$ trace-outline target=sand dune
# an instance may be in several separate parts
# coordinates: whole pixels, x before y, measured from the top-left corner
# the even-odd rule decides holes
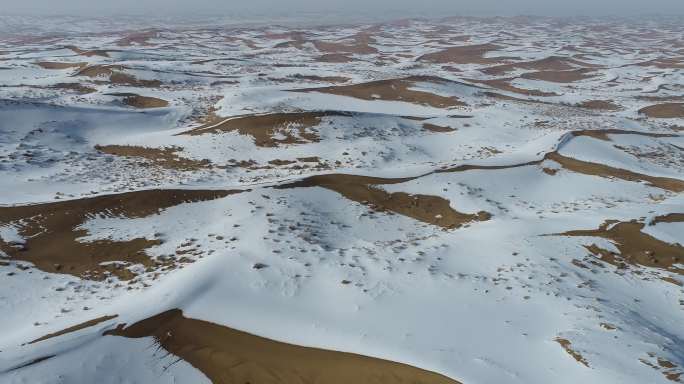
[[[181,133],[183,135],[189,135],[193,136],[211,133],[228,132],[237,132],[243,135],[251,136],[257,146],[266,147],[274,147],[285,144],[299,144],[318,141],[319,137],[316,131],[312,129],[321,123],[325,116],[347,115],[341,112],[296,112],[294,113],[281,113],[258,115],[240,116],[226,119],[221,122],[200,127]]]
[[[489,53],[501,49],[502,46],[488,43],[488,44],[471,45],[454,47],[449,48],[439,51],[423,55],[417,58],[418,61],[424,61],[444,64],[448,63],[459,64],[472,64],[470,63],[481,64],[498,63],[504,60],[500,58],[484,58]]]
[[[66,273],[88,279],[101,280],[110,275],[114,275],[123,280],[129,280],[136,275],[126,267],[135,264],[139,264],[145,267],[152,267],[156,263],[144,252],[147,248],[160,244],[160,239],[135,238],[127,241],[101,240],[82,242],[78,239],[88,234],[86,230],[78,228],[89,218],[100,215],[134,218],[154,215],[160,210],[187,202],[210,200],[226,196],[236,191],[192,190],[150,190],[103,196],[84,199],[13,207],[0,207],[0,224],[16,226],[24,240],[18,243],[8,243],[0,238],[0,250],[6,253],[11,259],[27,261],[42,270],[54,273]]]
[[[684,103],[664,103],[655,105],[654,105],[640,109],[638,112],[652,118],[684,118]]]
[[[212,323],[185,317],[181,310],[168,311],[128,326],[122,325],[115,330],[107,331],[106,335],[121,336],[130,338],[153,337],[160,347],[186,361],[201,371],[215,384],[244,383],[281,383],[316,382],[336,384],[363,383],[381,384],[386,383],[411,383],[418,384],[445,383],[458,384],[458,382],[441,375],[399,363],[347,353],[291,345],[263,338]]]
[[[401,101],[439,108],[447,108],[467,105],[455,96],[443,96],[428,92],[410,89],[420,82],[425,82],[448,83],[446,80],[437,78],[423,77],[410,77],[401,79],[381,80],[351,85],[291,90],[295,92],[315,92],[326,93],[357,98],[365,100],[378,100]]]
[[[602,248],[594,244],[586,247],[589,252],[604,261],[625,269],[624,263],[665,269],[684,276],[684,269],[678,266],[684,259],[684,247],[678,244],[670,244],[655,238],[641,231],[646,224],[634,220],[629,222],[619,222],[614,221],[607,221],[596,230],[575,230],[562,233],[557,235],[566,236],[599,237],[608,239],[618,248],[619,254]]]

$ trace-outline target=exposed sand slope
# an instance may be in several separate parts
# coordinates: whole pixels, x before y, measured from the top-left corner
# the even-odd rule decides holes
[[[347,353],[291,345],[260,337],[209,322],[184,317],[181,310],[171,310],[126,327],[122,326],[104,334],[132,338],[153,337],[160,347],[186,361],[201,371],[215,384],[252,383],[318,383],[341,384],[357,383],[380,384],[410,383],[415,384],[449,383],[458,384],[455,380],[427,371],[394,362]]]
[[[101,240],[90,242],[80,242],[79,238],[88,235],[87,231],[79,228],[88,218],[99,216],[120,216],[129,218],[144,217],[156,214],[163,209],[188,202],[209,200],[226,196],[237,191],[195,190],[149,190],[120,194],[95,197],[87,199],[0,208],[0,224],[16,226],[26,242],[15,244],[6,242],[0,239],[0,249],[13,259],[31,262],[39,269],[55,273],[65,273],[90,279],[101,280],[112,273],[125,281],[136,275],[125,267],[136,264],[150,267],[154,265],[154,261],[144,253],[145,249],[161,243],[160,239],[135,238],[127,241]],[[101,264],[107,262],[121,262],[117,263]]]
[[[401,101],[440,108],[456,107],[465,105],[465,103],[456,97],[447,97],[424,91],[411,89],[417,82],[426,81],[424,82],[449,83],[449,81],[443,79],[428,77],[410,77],[401,79],[381,80],[365,83],[350,85],[304,89],[292,90],[295,92],[315,92],[326,93],[357,98],[365,100],[378,100]]]

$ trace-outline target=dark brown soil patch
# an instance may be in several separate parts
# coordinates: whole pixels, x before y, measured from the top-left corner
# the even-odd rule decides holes
[[[540,164],[544,160],[536,160],[532,161],[518,164],[504,165],[493,165],[489,166],[485,165],[475,165],[467,164],[449,168],[440,169],[435,171],[435,173],[456,172],[463,172],[473,170],[497,170],[515,168]]]
[[[654,225],[658,223],[667,223],[684,222],[684,213],[671,213],[669,214],[655,217],[649,224],[650,225]]]
[[[293,345],[271,340],[212,323],[184,317],[181,310],[175,309],[160,314],[127,327],[123,325],[104,334],[134,338],[153,337],[161,348],[187,362],[202,372],[215,384],[254,383],[325,383],[329,384],[370,383],[376,384],[391,383],[442,383],[457,384],[457,382],[444,376],[407,365],[360,355]]]
[[[587,361],[580,353],[571,348],[571,343],[569,340],[558,337],[557,338],[553,340],[560,344],[563,349],[571,356],[577,361],[587,367],[589,367],[589,365]]]
[[[315,60],[319,62],[332,63],[347,63],[352,62],[355,60],[347,55],[341,54],[336,54],[332,53],[334,54],[327,54],[319,56],[315,59]]]
[[[577,104],[578,107],[587,109],[613,111],[620,110],[621,108],[620,106],[610,101],[600,100],[590,100]]]
[[[500,75],[519,69],[539,71],[567,71],[575,69],[578,67],[595,67],[594,65],[569,58],[556,56],[552,56],[544,59],[500,65],[482,69],[481,72],[492,75]]]
[[[629,222],[606,221],[596,230],[575,230],[557,234],[561,236],[575,236],[598,237],[610,240],[620,252],[618,253],[603,249],[595,244],[586,247],[589,252],[604,261],[622,268],[626,268],[626,264],[639,265],[656,268],[661,268],[679,274],[684,274],[684,270],[674,265],[684,263],[684,247],[678,244],[670,244],[653,237],[641,231],[646,224],[634,220]]]
[[[482,165],[463,165],[455,167],[436,170],[435,173],[450,172],[461,172],[473,170],[496,170],[514,168],[541,164],[545,160],[551,160],[557,163],[567,170],[579,173],[607,178],[615,178],[633,182],[645,182],[650,186],[659,188],[675,192],[680,192],[684,191],[684,181],[672,178],[652,176],[638,173],[623,169],[611,167],[607,165],[579,160],[561,155],[555,151],[546,154],[543,159],[518,164],[486,166]],[[554,170],[544,171],[552,176],[558,172]],[[623,131],[626,132],[633,133],[633,131]],[[595,134],[600,137],[600,133]],[[585,132],[594,132],[592,131],[582,131]]]
[[[638,111],[639,113],[647,116],[653,118],[684,118],[684,103],[664,103],[643,108]]]
[[[76,92],[80,94],[87,94],[92,93],[97,91],[96,89],[79,83],[58,83],[51,86],[50,88],[71,90]]]
[[[119,315],[110,315],[108,316],[104,316],[81,323],[67,328],[56,332],[45,335],[29,342],[28,344],[32,344],[52,338],[56,337],[90,327],[117,317]]]
[[[441,126],[429,123],[423,123],[423,129],[432,132],[453,132],[457,130],[453,128]]]
[[[158,87],[163,83],[158,80],[148,80],[138,79],[135,77],[124,72],[125,67],[118,65],[92,65],[83,68],[73,76],[84,76],[97,79],[98,78],[107,78],[110,83],[115,84],[127,85],[145,87]]]
[[[427,82],[448,83],[449,81],[444,79],[428,77],[409,77],[401,79],[380,80],[364,83],[342,86],[338,86],[292,90],[294,92],[318,92],[350,97],[366,100],[375,100],[400,101],[429,106],[437,108],[447,108],[467,105],[456,97],[448,97],[435,94],[429,92],[410,89],[419,82]]]
[[[151,45],[148,40],[159,37],[159,32],[153,30],[151,31],[146,31],[133,33],[126,36],[116,41],[117,46],[130,46],[135,44],[144,46]]]
[[[636,64],[634,65],[645,67],[653,67],[661,69],[684,69],[684,59],[672,58],[659,58],[661,59],[656,59]]]
[[[87,57],[98,56],[105,57],[109,57],[108,51],[104,50],[84,50],[72,45],[69,46],[65,46],[66,49],[70,49],[71,50],[77,54]]]
[[[319,141],[318,133],[313,128],[321,124],[323,118],[327,116],[347,116],[348,114],[339,112],[327,111],[309,112],[276,113],[261,115],[252,115],[233,117],[216,124],[200,127],[181,133],[181,135],[198,135],[223,132],[236,132],[240,134],[250,136],[254,139],[255,145],[262,147],[274,147],[284,144],[301,144]]]
[[[87,64],[82,62],[77,63],[59,62],[52,62],[42,61],[40,62],[35,62],[35,64],[45,69],[52,69],[57,70],[75,68],[81,68]]]
[[[460,64],[488,64],[501,62],[501,58],[487,58],[483,57],[488,53],[503,48],[499,45],[489,44],[472,45],[452,47],[439,51],[423,55],[417,58],[418,61],[425,61],[433,63],[445,64],[449,63]]]
[[[449,229],[458,228],[465,224],[472,222],[489,220],[491,216],[488,212],[481,211],[476,214],[466,214],[458,212],[451,208],[449,200],[436,196],[412,194],[401,192],[390,193],[377,187],[377,185],[402,183],[415,178],[404,178],[390,179],[341,174],[331,174],[313,176],[296,182],[275,187],[279,189],[309,187],[320,187],[335,191],[350,200],[365,204],[378,211],[391,211],[427,223]]]
[[[297,158],[298,161],[303,162],[315,163],[320,162],[320,158],[317,156],[313,156],[311,157],[303,157]]]
[[[269,164],[277,166],[282,166],[289,165],[297,162],[292,160],[287,160],[276,159],[268,161],[268,165]]]
[[[211,166],[210,160],[195,160],[179,156],[178,153],[184,148],[178,147],[150,148],[138,146],[120,145],[108,145],[104,146],[96,145],[95,149],[103,153],[119,156],[146,159],[153,165],[162,167],[167,169],[171,169],[185,171],[192,171],[207,168]]]
[[[611,167],[603,164],[583,161],[561,155],[556,152],[546,154],[545,159],[553,160],[558,163],[564,168],[571,171],[588,175],[593,175],[608,178],[618,178],[626,181],[639,182],[645,182],[649,185],[655,187],[675,192],[680,192],[684,191],[684,181],[672,178],[651,176],[638,173],[623,169]]]
[[[324,76],[308,75],[297,74],[290,76],[291,79],[317,82],[336,83],[345,83],[351,79],[347,77],[337,76]]]
[[[481,80],[475,79],[468,79],[468,81],[475,83],[482,84],[501,90],[505,91],[524,95],[528,96],[543,97],[558,96],[558,94],[551,92],[546,92],[538,90],[530,89],[526,89],[515,86],[510,83],[516,78],[504,78],[500,79]]]
[[[167,107],[169,103],[165,100],[159,98],[144,96],[139,95],[130,93],[113,93],[108,95],[123,97],[124,104],[137,108],[143,109],[152,108],[158,108]]]
[[[645,132],[635,131],[616,129],[607,129],[603,130],[587,130],[573,131],[572,133],[574,137],[582,136],[586,136],[605,141],[612,141],[608,135],[619,135],[623,134],[628,135],[635,135],[655,138],[674,137],[678,137],[682,136],[677,134],[661,133]]]
[[[522,78],[543,81],[561,83],[570,83],[595,77],[597,74],[592,74],[593,70],[589,69],[576,69],[578,70],[560,71],[543,71],[529,72],[521,75]]]
[[[135,238],[127,241],[99,240],[88,242],[81,242],[77,239],[89,235],[86,230],[77,228],[91,218],[99,216],[114,217],[141,218],[156,214],[161,210],[184,203],[210,200],[223,197],[240,191],[194,190],[147,190],[106,196],[22,206],[0,207],[0,225],[14,225],[25,242],[17,244],[0,240],[0,251],[5,253],[12,259],[31,262],[39,269],[47,272],[69,274],[88,279],[101,280],[112,274],[123,280],[128,280],[136,276],[123,266],[138,264],[148,267],[153,267],[155,263],[146,255],[145,250],[161,243],[158,239]],[[107,262],[120,262],[115,264],[101,265]]]
[[[348,43],[350,44],[335,42],[313,41],[313,44],[316,49],[323,53],[339,53],[362,54],[362,55],[369,54],[374,54],[378,52],[377,49],[367,44],[361,43]]]

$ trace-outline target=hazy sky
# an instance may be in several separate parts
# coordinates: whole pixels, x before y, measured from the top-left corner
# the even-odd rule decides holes
[[[570,16],[575,15],[592,15],[684,14],[684,0],[249,0],[245,1],[229,0],[0,0],[0,13],[97,14],[103,15],[116,14],[137,14],[141,13],[158,14],[211,13],[209,14],[253,12],[257,13],[290,14],[304,11],[319,12],[334,12],[363,15],[376,14],[397,14],[404,13],[408,16],[419,14],[454,15],[481,14],[530,14]]]

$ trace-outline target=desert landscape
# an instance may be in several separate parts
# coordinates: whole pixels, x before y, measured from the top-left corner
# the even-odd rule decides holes
[[[230,24],[213,19],[159,20],[0,16],[0,329],[0,383],[673,383],[684,382],[684,19],[677,17],[640,18],[478,17],[465,16],[396,19],[373,22],[315,23],[282,22]]]

